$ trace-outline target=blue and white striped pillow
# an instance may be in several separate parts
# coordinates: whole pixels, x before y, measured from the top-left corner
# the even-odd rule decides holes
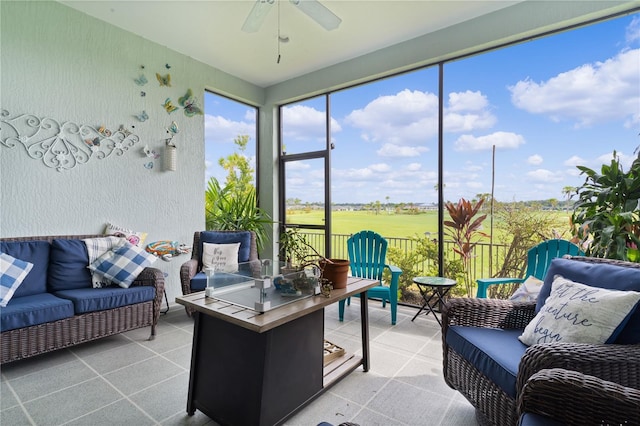
[[[88,266],[96,274],[100,275],[124,288],[128,288],[142,271],[153,263],[157,258],[156,256],[147,252],[142,248],[135,246],[128,242],[124,242],[124,244],[113,248],[105,253]]]
[[[32,268],[33,264],[13,257],[8,254],[0,252],[0,307],[6,307],[8,303],[17,289],[26,277]]]

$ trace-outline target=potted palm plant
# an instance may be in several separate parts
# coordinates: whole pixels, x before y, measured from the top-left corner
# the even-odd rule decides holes
[[[207,189],[205,193],[206,225],[206,230],[226,230],[253,231],[256,235],[256,241],[259,251],[263,246],[268,237],[265,226],[273,223],[269,215],[262,209],[257,206],[255,188],[251,187],[242,192],[234,191],[230,184],[222,188],[216,178],[211,178],[208,183]]]

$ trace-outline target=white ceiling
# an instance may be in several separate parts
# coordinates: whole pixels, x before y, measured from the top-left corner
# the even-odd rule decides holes
[[[520,2],[503,0],[494,1],[474,0],[441,1],[425,0],[322,0],[320,2],[343,20],[337,30],[327,31],[286,0],[275,0],[259,32],[246,34],[241,28],[256,0],[176,0],[170,1],[140,0],[83,1],[63,0],[64,4],[233,75],[259,86],[266,87],[407,40],[477,17]],[[290,38],[289,43],[280,44],[281,60],[278,64],[278,1],[280,12],[280,33]]]

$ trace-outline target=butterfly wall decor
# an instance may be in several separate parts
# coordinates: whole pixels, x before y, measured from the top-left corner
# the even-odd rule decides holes
[[[153,161],[151,161],[144,164],[144,166],[145,168],[149,170],[153,169],[154,165]]]
[[[143,122],[150,118],[144,109],[141,114],[134,116],[139,120],[137,121]]]
[[[195,115],[202,115],[203,113],[201,108],[196,105],[197,100],[193,95],[193,91],[189,88],[184,96],[180,97],[178,101],[180,105],[184,108],[184,114],[188,117],[192,117]]]
[[[174,121],[172,121],[171,126],[167,128],[167,134],[168,132],[171,136],[172,137],[176,135],[179,131],[177,123]]]
[[[125,136],[126,137],[132,134],[134,134],[130,130],[124,127],[125,126],[121,124],[118,129],[118,132],[122,132]],[[132,126],[132,128],[135,128],[135,126]]]
[[[102,136],[109,137],[112,135],[112,132],[103,125],[101,125],[98,129],[98,134],[99,132]]]
[[[140,74],[140,75],[138,78],[134,79],[135,83],[140,86],[143,86],[149,82],[144,74]]]
[[[155,74],[160,85],[160,86],[164,86],[171,87],[171,75],[169,74],[165,74],[167,75],[163,76],[158,73]]]
[[[145,145],[143,149],[143,154],[144,152],[145,156],[150,158],[157,159],[160,157],[160,153],[159,155],[155,150],[151,150],[148,145]]]
[[[179,108],[173,104],[170,98],[166,98],[166,99],[163,105],[164,108],[167,113],[170,114]]]
[[[95,147],[99,147],[100,145],[100,139],[97,137],[93,138],[95,139],[85,139],[85,143],[90,147],[93,148],[95,145]]]

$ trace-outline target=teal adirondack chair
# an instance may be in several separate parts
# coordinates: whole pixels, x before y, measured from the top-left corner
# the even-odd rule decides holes
[[[390,305],[391,315],[391,321],[392,325],[396,325],[397,311],[398,285],[399,278],[402,272],[401,269],[393,265],[385,264],[388,241],[380,235],[372,231],[361,231],[348,238],[347,245],[351,272],[351,276],[378,280],[381,284],[368,290],[367,294],[369,298],[378,298],[382,300],[382,306],[385,307],[388,301]],[[382,281],[383,272],[386,267],[391,271],[391,281],[389,286],[384,285]],[[345,302],[350,305],[350,298],[339,302],[339,320],[343,322],[344,316]]]
[[[527,257],[527,270],[524,278],[491,278],[477,279],[478,288],[476,298],[486,298],[488,286],[498,284],[521,283],[529,276],[533,276],[543,281],[548,268],[553,258],[557,258],[566,255],[581,256],[585,255],[578,246],[566,240],[556,239],[552,239],[543,242],[529,249]]]

